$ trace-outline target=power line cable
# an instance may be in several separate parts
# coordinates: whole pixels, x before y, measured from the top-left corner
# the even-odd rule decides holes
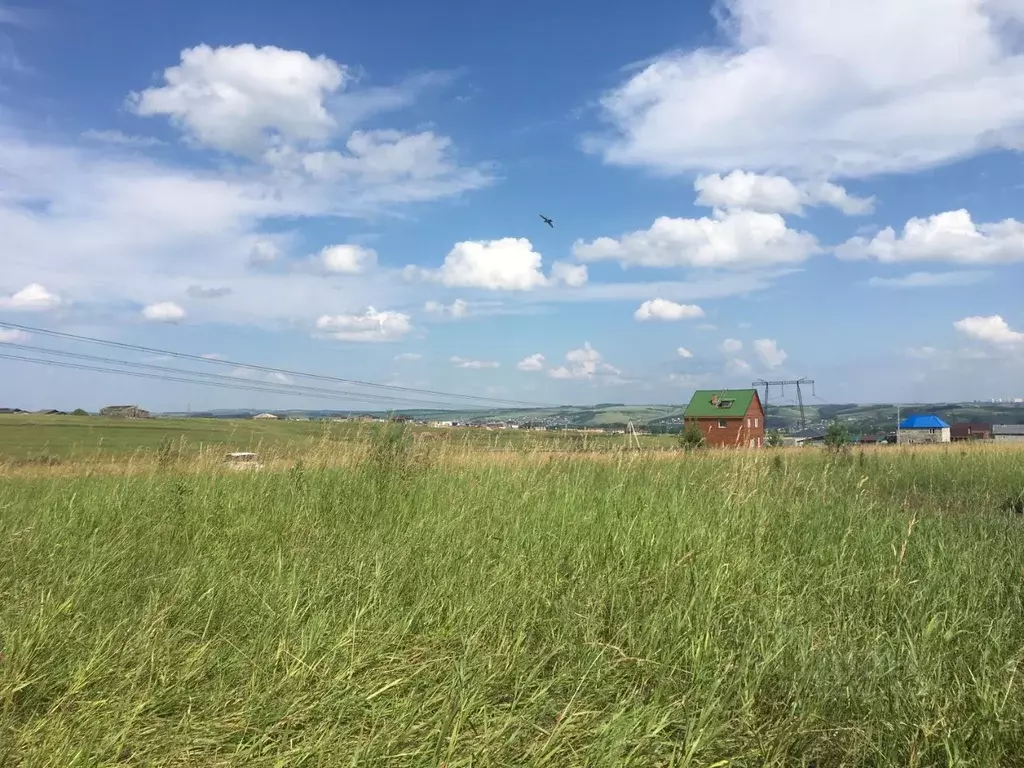
[[[31,363],[47,366],[78,370],[117,374],[147,379],[217,387],[236,390],[278,394],[293,395],[303,397],[314,397],[323,399],[325,395],[275,387],[255,382],[246,383],[236,382],[227,383],[218,381],[206,381],[177,377],[164,374],[148,373],[140,371],[129,371],[55,360],[48,360],[17,355],[0,353],[0,359]]]
[[[364,393],[295,384],[291,382],[272,382],[244,380],[247,385],[269,387],[274,387],[275,393],[282,389],[330,398],[348,397],[359,402],[392,403],[401,403],[407,406],[435,407],[439,406],[452,407],[452,402],[419,400],[372,393]],[[208,372],[185,370],[166,366],[121,360],[9,342],[0,342],[0,346],[50,355],[102,363],[126,366],[175,374],[201,377],[212,380],[220,380],[233,384],[239,382],[238,377]]]
[[[304,372],[221,359],[205,358],[201,356],[79,335],[22,325],[0,320],[0,326],[29,333],[33,333],[62,339],[107,346],[155,355],[163,355],[210,364],[229,365],[235,367],[359,386],[385,390],[424,395],[429,395],[487,403],[494,407],[498,404],[533,408],[556,407],[554,404],[479,396],[384,384]]]

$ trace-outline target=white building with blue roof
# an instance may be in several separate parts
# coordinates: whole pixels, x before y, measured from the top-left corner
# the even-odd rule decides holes
[[[951,441],[951,434],[950,425],[940,418],[934,415],[913,415],[900,422],[898,430],[898,444],[948,443]]]

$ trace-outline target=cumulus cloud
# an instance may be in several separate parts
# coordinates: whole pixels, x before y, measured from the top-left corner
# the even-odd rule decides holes
[[[402,353],[395,356],[394,361],[401,362],[416,361],[422,359],[422,355],[418,353]]]
[[[320,189],[330,198],[341,201],[359,191],[359,206],[371,209],[389,204],[432,200],[487,186],[494,180],[487,165],[462,166],[455,160],[452,139],[426,131],[412,134],[389,129],[350,131],[355,124],[378,112],[407,105],[423,87],[443,80],[435,75],[423,75],[395,88],[358,89],[351,69],[322,55],[314,57],[303,51],[243,44],[217,47],[201,45],[182,51],[179,63],[164,70],[163,83],[128,95],[128,106],[137,116],[163,116],[183,132],[191,146],[211,148],[246,158],[271,172],[279,183]],[[334,148],[344,137],[344,149]]]
[[[1013,330],[999,314],[989,316],[974,316],[961,319],[954,323],[954,329],[976,340],[995,344],[1008,345],[1024,343],[1024,332]]]
[[[399,340],[412,330],[411,318],[405,313],[390,311],[378,311],[370,307],[362,314],[322,315],[316,322],[316,328],[327,336],[337,340],[357,342],[391,342]]]
[[[11,344],[16,343],[26,343],[31,337],[31,335],[19,329],[4,328],[0,327],[0,343],[7,343]]]
[[[525,358],[517,363],[517,369],[521,371],[530,372],[542,371],[544,367],[545,359],[544,354],[536,353]]]
[[[704,317],[704,310],[696,305],[687,305],[674,302],[661,298],[657,298],[643,302],[633,315],[635,319],[642,322],[651,320],[674,321]]]
[[[612,164],[646,167],[665,173],[741,168],[798,172],[810,176],[857,176],[916,170],[997,148],[1020,149],[1024,144],[1024,58],[1017,51],[1010,24],[1021,22],[1016,2],[902,0],[787,1],[725,0],[717,5],[726,45],[666,53],[655,58],[602,98],[603,114],[612,127],[609,135],[588,138],[586,146]]]
[[[743,348],[743,343],[739,340],[731,338],[727,338],[722,343],[722,350],[728,354],[733,354],[742,350]]]
[[[494,369],[500,367],[499,362],[487,361],[483,361],[467,359],[455,356],[450,358],[450,362],[458,368],[479,370],[482,369]]]
[[[265,372],[248,368],[235,368],[228,373],[229,376],[236,378],[273,384],[291,385],[295,383],[294,379],[281,372]]]
[[[603,360],[602,355],[591,346],[589,342],[584,342],[583,347],[569,352],[565,355],[566,365],[550,369],[548,373],[551,378],[565,380],[586,380],[601,376],[608,376],[619,377],[621,371]]]
[[[377,262],[377,255],[374,250],[357,245],[347,244],[326,246],[321,250],[318,259],[322,268],[328,272],[336,274],[347,274],[352,275],[365,273],[374,267]]]
[[[61,297],[51,292],[39,283],[31,283],[20,290],[9,296],[0,298],[0,308],[21,311],[43,311],[55,308],[63,303]]]
[[[957,287],[979,283],[989,278],[991,273],[983,271],[949,271],[945,272],[914,272],[903,276],[890,278],[872,277],[867,281],[870,286],[875,287],[895,289],[906,289],[940,287]]]
[[[258,266],[269,264],[277,260],[281,257],[282,253],[280,246],[272,240],[263,238],[258,238],[253,243],[249,251],[248,260],[251,265]]]
[[[233,292],[231,288],[226,286],[205,288],[199,285],[189,285],[186,292],[190,298],[201,299],[212,299],[221,298],[229,295]]]
[[[751,372],[751,365],[743,359],[735,358],[727,361],[726,363],[725,370],[727,374],[738,376],[748,374]]]
[[[772,339],[758,339],[753,342],[753,348],[755,353],[763,364],[767,367],[772,369],[781,367],[789,355],[783,350],[779,348],[776,341]]]
[[[323,141],[329,138],[338,125],[325,104],[325,99],[352,79],[347,69],[324,56],[312,57],[302,51],[286,50],[273,46],[258,47],[251,44],[213,48],[205,44],[181,51],[180,63],[163,71],[164,84],[131,94],[128,101],[130,108],[140,116],[166,115],[194,141],[209,147],[240,154],[257,154],[282,141]]]
[[[142,148],[121,143],[59,143],[0,124],[0,166],[5,172],[0,194],[0,226],[5,254],[18,254],[18,263],[4,261],[5,283],[11,291],[45,273],[50,294],[72,296],[83,307],[143,306],[186,294],[190,285],[232,285],[233,295],[189,309],[198,319],[240,324],[295,323],[338,311],[336,287],[306,271],[279,266],[296,232],[279,230],[282,224],[297,228],[310,221],[329,225],[329,218],[373,215],[403,201],[436,199],[452,191],[428,169],[408,168],[405,175],[359,172],[329,181],[267,163],[266,154],[248,156],[252,162],[178,164],[179,152],[174,159],[149,157]],[[164,110],[147,95],[138,101],[143,110],[169,116],[191,136],[190,144],[235,146],[231,139],[252,137],[232,122],[229,129],[217,123],[218,116],[255,118],[272,149],[303,154],[325,147],[299,147],[308,131],[294,130],[287,116],[280,125],[261,122],[264,102],[248,91],[266,87],[260,74],[244,71],[208,77],[194,93],[186,87],[188,71],[157,85],[177,106]],[[400,289],[383,279],[369,277],[352,282],[353,295],[378,306],[408,301]],[[367,89],[334,93],[323,104],[342,132],[329,138],[343,140],[352,112],[371,113],[355,102]],[[249,62],[212,52],[206,57],[219,67]],[[386,93],[375,91],[365,97],[377,105],[389,101]],[[389,102],[393,106],[411,102],[416,89]],[[8,296],[0,298],[4,306],[24,305]],[[365,155],[362,160],[372,165],[380,155]],[[378,136],[379,151],[390,144]],[[307,70],[299,65],[297,77]]]
[[[886,227],[870,240],[863,237],[854,237],[836,249],[837,256],[846,259],[874,259],[882,263],[933,261],[969,264],[994,264],[1024,261],[1024,223],[1011,219],[993,223],[975,224],[968,210],[960,209],[922,218],[910,218],[899,236],[892,227]]]
[[[713,216],[696,219],[658,217],[649,229],[629,233],[618,239],[601,237],[589,243],[579,240],[573,246],[575,257],[582,262],[615,261],[624,266],[714,268],[737,270],[778,265],[798,264],[822,250],[816,238],[811,234],[790,229],[781,215],[745,210],[716,211]]]
[[[431,314],[442,317],[446,316],[454,318],[462,318],[468,316],[469,312],[469,306],[467,302],[461,299],[456,299],[450,305],[446,305],[440,302],[431,300],[426,302],[424,306],[425,311]]]
[[[689,350],[683,347],[679,347],[677,350],[677,355],[681,358],[687,359],[693,357],[693,353]]]
[[[581,287],[587,283],[588,279],[588,269],[586,265],[574,265],[566,262],[558,261],[552,262],[549,281],[552,285],[562,284],[570,288],[576,288]]]
[[[176,303],[167,301],[155,303],[144,307],[141,313],[144,319],[150,322],[163,323],[177,323],[186,318],[186,313],[184,309]]]
[[[715,174],[698,177],[694,184],[699,205],[728,209],[745,209],[768,213],[804,215],[805,207],[831,206],[848,215],[863,215],[874,211],[874,198],[862,198],[851,195],[842,187],[828,181],[808,182],[797,185],[784,176],[762,175],[739,170],[735,170],[726,176]]]
[[[477,288],[491,290],[528,291],[559,283],[575,288],[586,282],[586,272],[570,265],[555,266],[551,279],[542,273],[542,257],[527,238],[504,238],[490,241],[465,241],[456,243],[439,269],[425,269],[410,264],[404,269],[408,278],[420,278],[438,282],[449,287]]]
[[[430,131],[412,134],[391,130],[355,131],[346,142],[346,151],[321,151],[304,154],[285,151],[271,154],[268,159],[279,167],[301,170],[313,178],[327,182],[358,181],[365,185],[405,190],[404,202],[441,197],[486,186],[493,180],[481,167],[460,167],[452,158],[453,142],[449,137],[437,135]]]
[[[103,143],[117,145],[127,147],[150,147],[164,145],[163,141],[152,137],[129,135],[117,130],[90,130],[83,132],[82,137],[91,140]]]

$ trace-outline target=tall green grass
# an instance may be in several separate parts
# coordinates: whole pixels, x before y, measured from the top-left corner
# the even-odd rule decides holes
[[[1000,510],[1004,500],[1024,489],[1024,466],[1017,452],[875,453],[829,457],[817,452],[691,455],[670,460],[630,456],[438,461],[395,435],[381,437],[349,469],[324,469],[313,459],[276,473],[179,472],[172,464],[145,475],[6,479],[0,493],[0,765],[380,766],[854,766],[1023,765],[1024,756],[1024,519]]]

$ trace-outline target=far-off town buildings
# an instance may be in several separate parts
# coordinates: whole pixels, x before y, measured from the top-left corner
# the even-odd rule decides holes
[[[702,432],[707,447],[758,448],[764,446],[765,428],[763,406],[755,389],[738,389],[734,390],[697,390],[683,414],[684,429],[692,423],[696,424]]]

